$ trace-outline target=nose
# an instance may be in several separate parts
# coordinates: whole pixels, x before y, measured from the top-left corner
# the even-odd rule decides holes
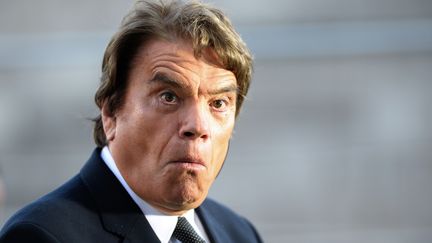
[[[191,140],[196,139],[200,139],[207,140],[210,136],[210,130],[209,123],[210,115],[208,110],[206,106],[198,103],[194,103],[189,105],[180,115],[182,117],[179,132],[179,136],[184,139],[189,139]]]

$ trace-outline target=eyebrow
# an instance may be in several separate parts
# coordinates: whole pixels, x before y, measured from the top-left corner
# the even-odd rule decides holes
[[[152,82],[159,83],[163,83],[176,88],[184,88],[188,86],[182,82],[170,77],[167,74],[159,72],[154,75],[154,77],[149,81]],[[225,93],[229,93],[233,92],[237,94],[239,93],[239,88],[238,90],[237,84],[230,83],[229,85],[224,86],[209,91],[208,94],[212,95],[216,95]]]
[[[211,90],[207,93],[211,95],[216,95],[225,93],[229,93],[233,92],[237,94],[239,93],[239,92],[238,88],[236,84],[230,84],[226,86],[225,86],[212,90]]]
[[[157,72],[154,76],[150,81],[151,82],[160,83],[158,82],[164,83],[171,86],[178,88],[181,88],[185,86],[183,83],[177,80],[170,77],[164,73]]]

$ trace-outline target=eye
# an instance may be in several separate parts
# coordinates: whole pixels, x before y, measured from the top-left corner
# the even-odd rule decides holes
[[[213,101],[212,101],[210,105],[216,110],[219,111],[224,111],[226,110],[228,105],[228,101],[227,101],[223,99],[217,99]]]
[[[160,97],[162,101],[163,102],[167,104],[174,104],[178,102],[178,97],[172,92],[166,91],[168,92],[163,92],[160,96]]]

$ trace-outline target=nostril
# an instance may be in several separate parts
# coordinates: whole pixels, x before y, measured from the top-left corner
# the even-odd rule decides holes
[[[189,132],[184,132],[184,136],[187,137],[192,137],[195,135],[193,133],[188,131]]]

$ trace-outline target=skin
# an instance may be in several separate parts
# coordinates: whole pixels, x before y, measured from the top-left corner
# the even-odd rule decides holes
[[[198,207],[202,203],[224,162],[235,121],[237,86],[235,75],[230,71],[224,69],[214,52],[207,48],[200,57],[195,57],[190,42],[178,40],[171,42],[157,39],[149,42],[139,49],[131,67],[124,104],[114,115],[110,115],[106,106],[102,107],[102,119],[110,150],[122,175],[135,193],[148,203],[165,214],[180,215],[190,209]]]

